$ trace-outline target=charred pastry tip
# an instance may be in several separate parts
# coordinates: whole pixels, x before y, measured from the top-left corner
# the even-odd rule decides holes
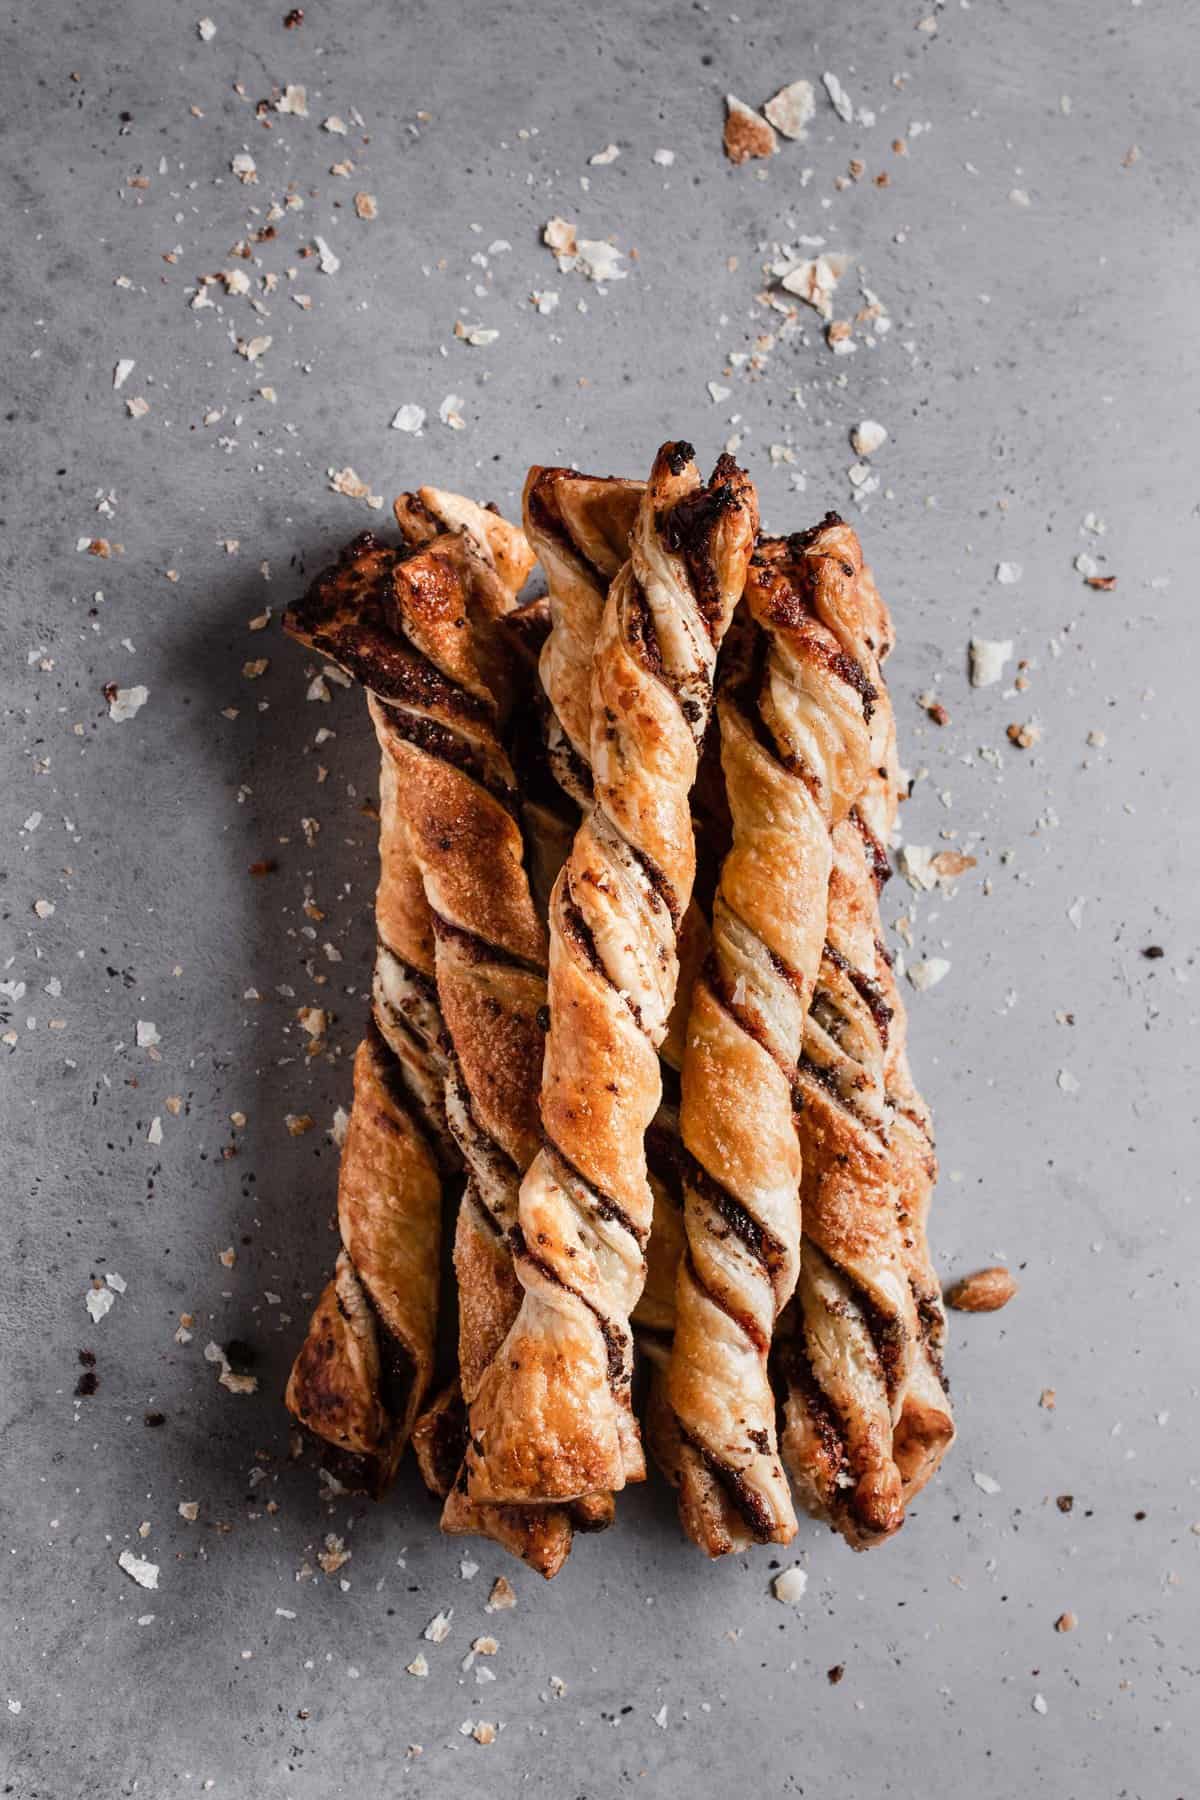
[[[673,476],[680,476],[695,460],[695,450],[693,445],[684,439],[664,444],[659,452],[659,459],[665,462],[668,469]]]
[[[343,565],[354,560],[360,555],[375,551],[382,547],[375,533],[368,528],[348,542],[340,551],[338,561]]]
[[[789,549],[795,553],[802,552],[810,548],[821,533],[826,530],[845,526],[846,522],[839,514],[831,510],[816,524],[802,531],[790,534],[786,541]]]
[[[746,479],[745,473],[730,452],[723,452],[719,457],[710,476],[710,485],[715,486],[720,483],[739,482]]]

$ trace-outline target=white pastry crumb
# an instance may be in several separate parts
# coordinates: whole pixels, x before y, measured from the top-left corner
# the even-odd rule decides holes
[[[969,644],[971,686],[980,687],[993,685],[1000,679],[1006,662],[1013,657],[1013,644],[1011,640],[989,640],[974,637]]]
[[[782,1603],[790,1605],[798,1605],[805,1595],[809,1579],[807,1571],[797,1564],[779,1573],[772,1582],[772,1591],[775,1598]]]
[[[118,1558],[119,1566],[140,1586],[146,1589],[158,1589],[159,1566],[138,1556],[127,1548],[121,1552]]]

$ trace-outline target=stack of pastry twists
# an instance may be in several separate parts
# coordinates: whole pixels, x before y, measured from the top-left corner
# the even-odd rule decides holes
[[[467,1491],[477,1500],[561,1499],[617,1488],[645,1474],[640,1439],[631,1404],[632,1347],[629,1318],[641,1290],[652,1206],[643,1141],[662,1094],[657,1051],[667,1028],[677,977],[676,935],[691,896],[695,856],[689,801],[709,709],[717,652],[743,587],[757,524],[754,489],[730,458],[721,459],[708,485],[701,484],[689,445],[668,444],[659,452],[637,512],[628,558],[608,591],[593,656],[590,732],[593,798],[551,900],[550,1019],[542,1093],[543,1147],[522,1186],[513,1257],[525,1293],[519,1315],[482,1383],[470,1416]]]
[[[377,958],[371,1027],[359,1053],[338,1193],[342,1250],[289,1382],[288,1405],[378,1492],[411,1435],[425,1479],[443,1498],[443,1530],[486,1534],[548,1576],[563,1565],[575,1530],[608,1524],[616,1491],[646,1472],[633,1399],[633,1320],[651,1372],[646,1427],[656,1458],[676,1487],[684,1529],[710,1556],[795,1535],[791,1492],[859,1549],[890,1536],[954,1436],[941,1365],[944,1321],[925,1231],[936,1168],[929,1117],[907,1066],[905,1023],[877,906],[901,788],[893,716],[880,671],[892,628],[854,532],[835,515],[791,538],[758,540],[754,486],[728,455],[702,483],[689,445],[664,444],[645,483],[543,466],[529,471],[521,531],[471,501],[427,487],[396,502],[402,550],[359,539],[287,618],[288,627],[363,683],[382,754]],[[453,1236],[459,1319],[457,1370],[431,1402],[443,1183],[464,1187]],[[547,599],[516,604],[536,554],[547,576]]]

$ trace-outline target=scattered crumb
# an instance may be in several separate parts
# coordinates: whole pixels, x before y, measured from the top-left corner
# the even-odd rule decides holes
[[[843,122],[849,124],[853,119],[853,105],[847,93],[836,74],[827,71],[822,74],[822,83],[834,109]]]
[[[777,138],[773,126],[732,94],[727,94],[725,100],[727,114],[724,128],[723,141],[726,157],[738,166],[750,159],[766,158],[774,154],[777,148]]]
[[[797,1564],[775,1576],[772,1583],[772,1593],[777,1600],[787,1605],[798,1605],[806,1593],[809,1578],[806,1570]]]
[[[972,638],[969,647],[971,684],[976,687],[993,685],[1000,679],[1006,662],[1013,657],[1013,645],[1011,640],[991,640]]]
[[[517,1602],[517,1596],[511,1584],[504,1575],[496,1577],[485,1606],[485,1611],[492,1612],[514,1608]]]
[[[322,1550],[317,1553],[317,1561],[324,1572],[331,1575],[337,1572],[350,1560],[352,1553],[345,1545],[344,1540],[335,1533],[327,1533]]]
[[[831,318],[834,291],[853,261],[849,254],[823,253],[814,258],[774,267],[771,272],[777,275],[783,288],[812,306],[825,321]]]
[[[575,225],[566,219],[557,216],[550,219],[543,229],[543,241],[553,251],[560,273],[579,272],[595,283],[625,279],[629,271],[620,266],[624,255],[607,241],[578,238]]]
[[[924,992],[940,983],[949,972],[951,965],[946,959],[934,957],[908,965],[907,976],[911,984],[919,991]]]
[[[349,498],[364,500],[368,506],[374,510],[381,510],[383,506],[383,495],[372,494],[367,483],[362,480],[350,465],[339,470],[330,467],[327,472],[330,490]]]
[[[804,140],[807,136],[806,127],[814,116],[816,104],[814,88],[809,81],[801,79],[793,82],[778,91],[762,108],[765,116],[780,134],[792,140]]]
[[[126,1549],[121,1551],[117,1559],[120,1567],[142,1588],[154,1590],[158,1588],[159,1574],[159,1565],[139,1557],[130,1550]]]
[[[867,419],[856,425],[851,433],[852,446],[858,456],[869,457],[880,449],[889,436],[885,427],[877,421]]]
[[[139,684],[125,689],[110,683],[104,690],[108,705],[109,718],[116,722],[124,722],[136,716],[149,699],[149,688]]]
[[[211,1340],[206,1346],[204,1352],[205,1361],[220,1367],[219,1384],[235,1395],[251,1395],[257,1392],[258,1383],[256,1375],[240,1374],[234,1371],[224,1348]]]
[[[949,1288],[945,1296],[946,1304],[957,1310],[965,1312],[993,1312],[1003,1307],[1018,1293],[1018,1284],[1009,1269],[1000,1266],[985,1269],[963,1277]]]

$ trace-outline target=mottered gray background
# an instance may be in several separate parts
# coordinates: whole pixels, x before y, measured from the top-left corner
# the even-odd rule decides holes
[[[1195,11],[1159,0],[693,5],[308,4],[290,29],[284,4],[178,3],[6,8],[0,87],[4,176],[0,991],[5,1168],[0,1793],[30,1800],[203,1794],[273,1800],[492,1792],[593,1800],[629,1793],[901,1795],[1193,1796],[1197,1791],[1196,1134],[1196,353]],[[901,820],[908,843],[977,859],[951,888],[887,890],[907,962],[950,966],[911,1006],[915,1061],[940,1129],[935,1251],[947,1276],[1006,1259],[1021,1291],[1002,1314],[950,1320],[958,1447],[896,1541],[863,1558],[808,1521],[791,1548],[707,1565],[682,1541],[661,1483],[622,1496],[615,1530],[583,1542],[550,1587],[487,1547],[444,1540],[410,1465],[385,1505],[323,1495],[313,1467],[290,1460],[282,1383],[334,1251],[335,1108],[346,1105],[372,950],[374,744],[356,692],[306,698],[316,667],[277,624],[300,583],[402,487],[431,479],[514,508],[529,460],[641,474],[664,435],[690,436],[706,463],[735,440],[777,530],[841,509],[857,523],[897,620],[891,679],[913,794]],[[723,95],[757,105],[797,77],[817,87],[808,139],[738,168],[722,155]],[[855,348],[835,355],[810,307],[784,309],[770,267],[823,248],[854,256],[833,302]],[[541,230],[556,215],[622,253],[609,281],[558,269]],[[230,1393],[204,1346],[237,1342],[253,1360],[254,1394]],[[970,638],[1012,641],[997,685],[968,685]],[[771,1575],[799,1561],[810,1579],[798,1608],[772,1598]],[[331,1013],[325,1052],[309,1058],[299,1008]],[[864,419],[885,425],[887,442],[860,464],[849,434]],[[512,1576],[517,1608],[484,1614],[492,1579]],[[159,1569],[145,1591],[117,1563],[127,1549]],[[446,1641],[421,1639],[431,1616],[454,1608]],[[499,1654],[461,1667],[484,1630]]]

